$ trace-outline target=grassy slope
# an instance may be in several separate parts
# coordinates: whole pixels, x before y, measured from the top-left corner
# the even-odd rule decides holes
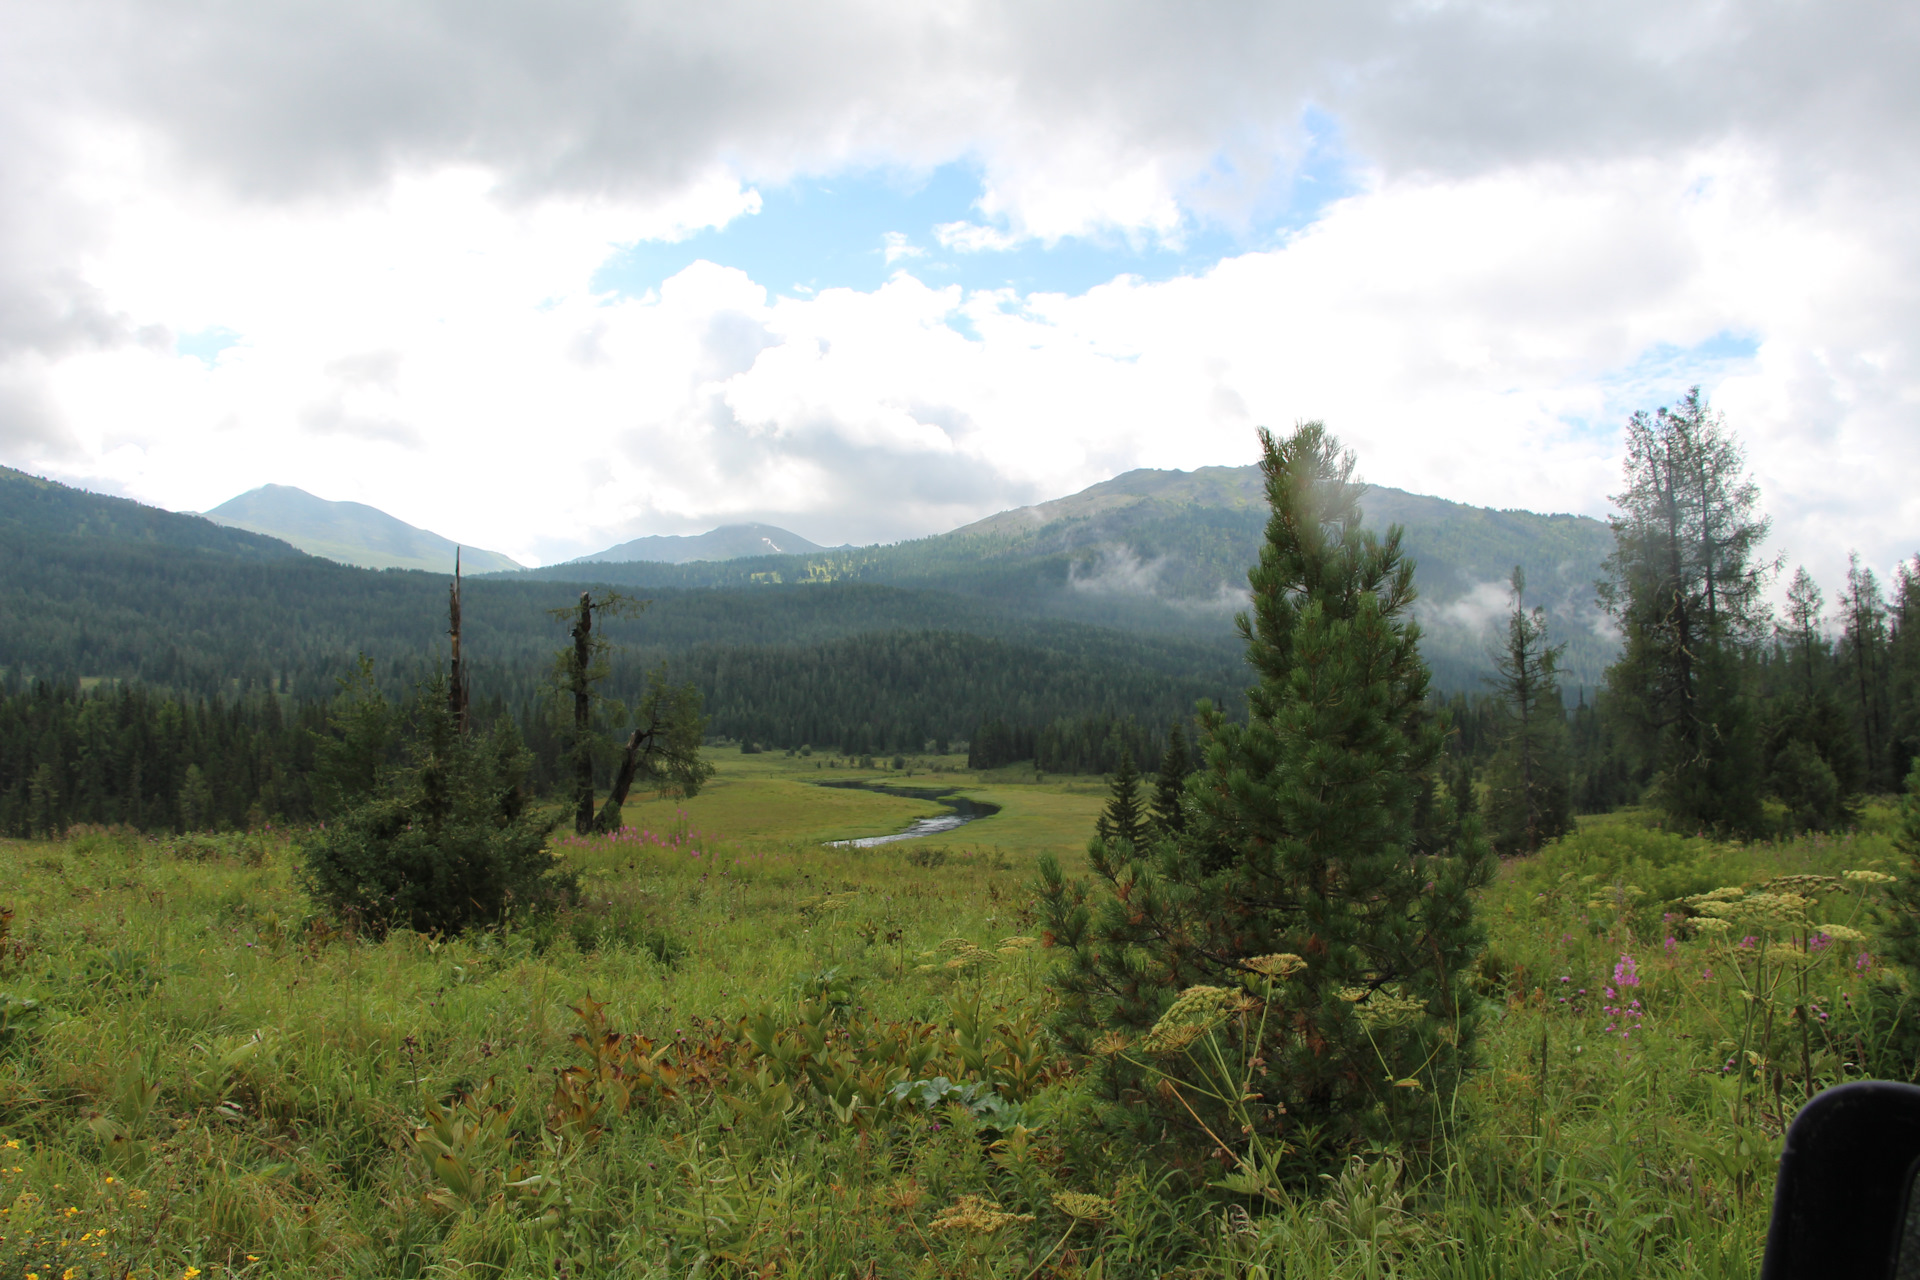
[[[697,1038],[761,1004],[789,1012],[810,975],[833,969],[876,1016],[949,1024],[951,1004],[982,1001],[1002,1019],[1044,1005],[1044,952],[1013,950],[972,971],[944,968],[943,939],[987,946],[1035,928],[1022,906],[1036,850],[1076,853],[1098,799],[1095,779],[976,778],[917,768],[911,783],[958,781],[1006,810],[954,834],[944,866],[915,866],[899,846],[833,852],[814,841],[898,826],[927,805],[805,785],[807,761],[725,755],[714,787],[692,803],[630,806],[641,835],[560,845],[587,877],[583,906],[556,929],[450,941],[327,942],[304,934],[286,846],[273,836],[153,843],[88,832],[62,843],[0,843],[0,869],[14,914],[0,989],[41,999],[60,1019],[0,1041],[0,1194],[0,1274],[100,1276],[124,1262],[146,1274],[419,1275],[460,1272],[634,1276],[707,1274],[1057,1276],[1162,1274],[1374,1276],[1394,1250],[1400,1275],[1753,1275],[1771,1181],[1764,1149],[1780,1123],[1771,1087],[1753,1091],[1736,1127],[1737,1077],[1721,1074],[1746,1032],[1739,950],[1701,939],[1664,944],[1666,899],[1775,874],[1889,865],[1885,835],[1736,847],[1681,839],[1620,819],[1596,823],[1537,859],[1508,865],[1481,901],[1491,932],[1482,1071],[1450,1106],[1466,1123],[1402,1205],[1375,1206],[1351,1179],[1249,1222],[1206,1195],[1181,1194],[1132,1153],[1077,1141],[1069,1086],[1029,1103],[1030,1142],[987,1150],[964,1115],[901,1116],[863,1129],[808,1101],[787,1120],[754,1120],[699,1088],[611,1117],[598,1141],[571,1140],[544,1128],[558,1069],[584,1062],[569,1006],[591,993],[616,1029]],[[515,1160],[560,1180],[571,1210],[557,1227],[505,1194],[441,1215],[423,1199],[438,1185],[406,1143],[429,1101],[491,1080],[510,1132],[474,1162],[502,1170]],[[1808,970],[1812,995],[1840,1028],[1872,978],[1839,946]],[[1597,996],[1623,953],[1637,957],[1645,1025],[1623,1040]],[[1036,1217],[988,1234],[934,1230],[933,1215],[968,1193]],[[1844,1074],[1845,1037],[1820,1024],[1811,1063],[1825,1080]],[[1066,1188],[1108,1198],[1104,1221],[1073,1223],[1051,1197]],[[1775,1042],[1789,1112],[1798,1092],[1798,1041]],[[1735,1167],[1742,1133],[1764,1150],[1745,1177]],[[654,957],[663,932],[688,948],[671,967]],[[1836,894],[1821,919],[1846,919],[1858,895]],[[119,1125],[132,1154],[115,1157],[101,1143]],[[143,1080],[159,1090],[150,1114],[139,1108]]]

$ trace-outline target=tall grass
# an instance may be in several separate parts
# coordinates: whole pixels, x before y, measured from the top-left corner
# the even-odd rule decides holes
[[[0,847],[10,931],[0,946],[0,1277],[243,1275],[1331,1276],[1746,1276],[1756,1273],[1781,1125],[1808,1092],[1880,1062],[1869,993],[1886,979],[1870,945],[1783,923],[1761,935],[1703,928],[1686,900],[1726,886],[1891,867],[1883,834],[1734,847],[1614,822],[1592,826],[1502,873],[1481,899],[1492,942],[1482,967],[1484,1066],[1445,1107],[1452,1138],[1422,1159],[1376,1151],[1268,1204],[1208,1187],[1228,1170],[1173,1170],[1093,1129],[1076,1080],[1031,1034],[1048,1005],[1046,951],[1030,945],[1029,870],[1002,855],[952,850],[945,859],[774,842],[730,843],[684,829],[568,844],[586,891],[573,912],[470,937],[358,939],[331,932],[291,886],[289,844],[277,835],[151,840],[105,830]],[[1865,922],[1876,886],[1849,879],[1821,887],[1802,924]]]

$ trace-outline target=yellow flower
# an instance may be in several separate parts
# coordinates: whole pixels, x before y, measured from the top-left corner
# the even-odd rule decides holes
[[[181,1280],[193,1280],[201,1274],[201,1270],[196,1267],[190,1266],[182,1273]]]

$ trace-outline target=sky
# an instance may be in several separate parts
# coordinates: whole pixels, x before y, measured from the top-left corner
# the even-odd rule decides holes
[[[1782,554],[1837,590],[1851,550],[1882,572],[1920,547],[1920,5],[1809,0],[1193,2],[669,3],[332,0],[246,6],[174,0],[0,1],[0,463],[178,510],[203,510],[265,482],[370,504],[449,537],[544,564],[638,537],[765,520],[827,545],[920,537],[1140,468],[1246,464],[1256,457],[1256,427],[1324,419],[1372,482],[1482,505],[1606,515],[1628,417],[1702,386],[1745,446]]]

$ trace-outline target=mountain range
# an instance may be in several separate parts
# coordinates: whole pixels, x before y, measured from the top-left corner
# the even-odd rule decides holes
[[[440,535],[408,524],[376,508],[361,503],[325,500],[293,486],[268,484],[242,494],[200,515],[215,523],[280,539],[307,553],[345,564],[374,569],[397,568],[451,573],[457,543]],[[460,547],[462,567],[470,572],[513,570],[522,566],[501,553],[470,547]]]
[[[639,551],[718,554],[770,538],[783,552],[694,561],[597,561],[473,575],[464,598],[464,648],[477,700],[518,717],[541,760],[552,754],[543,716],[546,674],[565,631],[553,616],[585,587],[619,586],[651,602],[638,618],[608,619],[605,634],[618,645],[609,694],[637,699],[645,672],[658,666],[701,687],[714,735],[777,745],[836,744],[843,750],[917,750],[926,742],[962,740],[991,718],[1058,743],[1084,739],[1077,758],[1111,754],[1107,725],[1128,720],[1152,736],[1206,697],[1233,712],[1249,676],[1231,615],[1245,603],[1246,568],[1257,559],[1267,511],[1255,468],[1208,468],[1193,472],[1139,470],[1054,501],[998,514],[949,533],[888,546],[787,551],[779,530],[643,544]],[[305,553],[289,541],[0,469],[0,685],[74,689],[107,680],[224,699],[274,692],[308,705],[326,700],[359,654],[371,659],[382,686],[402,694],[433,674],[444,653],[450,545],[430,572],[358,568],[339,561],[397,554],[394,546],[345,543],[342,531],[408,529],[377,512],[326,525],[335,559]],[[1423,648],[1439,691],[1481,692],[1512,565],[1526,566],[1530,603],[1544,603],[1567,650],[1568,686],[1593,685],[1615,649],[1594,613],[1591,585],[1612,542],[1605,524],[1587,518],[1480,509],[1386,488],[1364,499],[1369,523],[1402,523],[1422,594]]]
[[[1268,512],[1258,466],[1178,470],[1137,469],[1060,499],[999,513],[947,533],[886,546],[822,549],[794,554],[758,554],[694,561],[610,557],[519,571],[520,578],[575,580],[584,576],[630,588],[746,589],[779,584],[862,582],[967,596],[1021,614],[1173,636],[1219,635],[1245,601],[1246,570],[1258,557]],[[1608,524],[1590,517],[1480,508],[1390,488],[1370,488],[1361,504],[1370,527],[1403,526],[1405,547],[1415,563],[1424,651],[1440,686],[1467,689],[1481,688],[1494,626],[1510,609],[1507,583],[1514,566],[1526,572],[1528,605],[1545,608],[1555,642],[1566,643],[1565,667],[1571,686],[1595,686],[1617,647],[1592,590],[1614,542]]]
[[[816,553],[826,549],[786,530],[767,524],[748,523],[722,526],[700,535],[655,535],[638,538],[566,563],[573,564],[640,561],[679,564],[701,561],[722,561],[751,556]]]

